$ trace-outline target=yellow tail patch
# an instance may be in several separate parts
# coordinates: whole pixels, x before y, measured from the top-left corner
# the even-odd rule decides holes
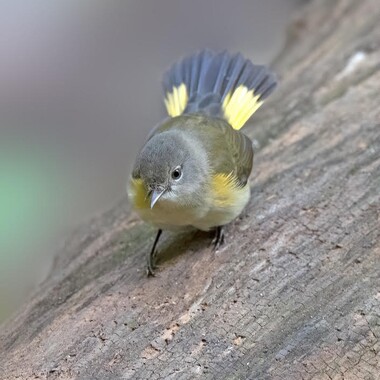
[[[245,85],[241,85],[231,92],[227,94],[223,102],[222,106],[225,118],[234,129],[237,130],[241,129],[247,121],[253,114],[264,102],[258,100],[261,95],[255,95],[254,90],[249,90]]]
[[[173,117],[181,115],[185,109],[188,101],[188,96],[186,86],[183,82],[182,84],[177,87],[174,87],[172,92],[168,92],[164,100],[167,111],[169,116]]]

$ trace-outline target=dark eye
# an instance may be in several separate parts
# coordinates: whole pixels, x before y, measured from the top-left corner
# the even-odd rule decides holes
[[[171,175],[172,179],[177,180],[181,179],[182,173],[181,167],[177,167],[172,171]]]

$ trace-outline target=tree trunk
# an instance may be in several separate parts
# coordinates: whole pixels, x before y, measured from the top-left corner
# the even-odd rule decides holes
[[[164,233],[159,246],[159,269],[155,278],[146,278],[145,257],[154,239],[155,231],[130,214],[124,202],[76,233],[58,256],[51,274],[34,296],[0,332],[0,372],[3,379],[196,379],[380,379],[380,84],[380,4],[378,0],[314,0],[301,10],[290,28],[288,42],[274,65],[282,77],[278,91],[254,117],[245,132],[256,141],[255,165],[251,181],[252,197],[244,215],[227,227],[226,242],[217,253],[210,248],[210,234],[198,232],[178,235]]]

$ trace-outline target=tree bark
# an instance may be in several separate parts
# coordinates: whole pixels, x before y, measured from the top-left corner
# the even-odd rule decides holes
[[[145,257],[154,239],[155,231],[137,219],[123,202],[73,235],[57,258],[50,276],[12,320],[2,326],[0,333],[0,372],[3,379],[259,379],[380,379],[380,89],[380,5],[378,0],[314,0],[300,10],[290,28],[288,42],[274,64],[282,78],[279,90],[254,117],[246,132],[256,143],[255,165],[251,181],[252,197],[244,215],[227,227],[226,242],[216,254],[210,246],[211,236],[206,233],[174,234],[164,233],[159,246],[159,269],[155,278],[146,278]]]

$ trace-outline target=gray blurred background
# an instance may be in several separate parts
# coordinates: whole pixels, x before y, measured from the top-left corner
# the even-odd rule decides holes
[[[28,295],[47,273],[56,247],[68,230],[83,222],[95,213],[106,209],[125,195],[126,179],[134,158],[149,131],[164,115],[160,81],[163,71],[174,61],[183,55],[205,47],[220,50],[240,51],[257,63],[269,63],[279,50],[285,40],[285,27],[289,22],[291,11],[300,4],[301,0],[181,0],[130,0],[122,1],[36,0],[32,1],[2,0],[0,4],[0,322]]]

